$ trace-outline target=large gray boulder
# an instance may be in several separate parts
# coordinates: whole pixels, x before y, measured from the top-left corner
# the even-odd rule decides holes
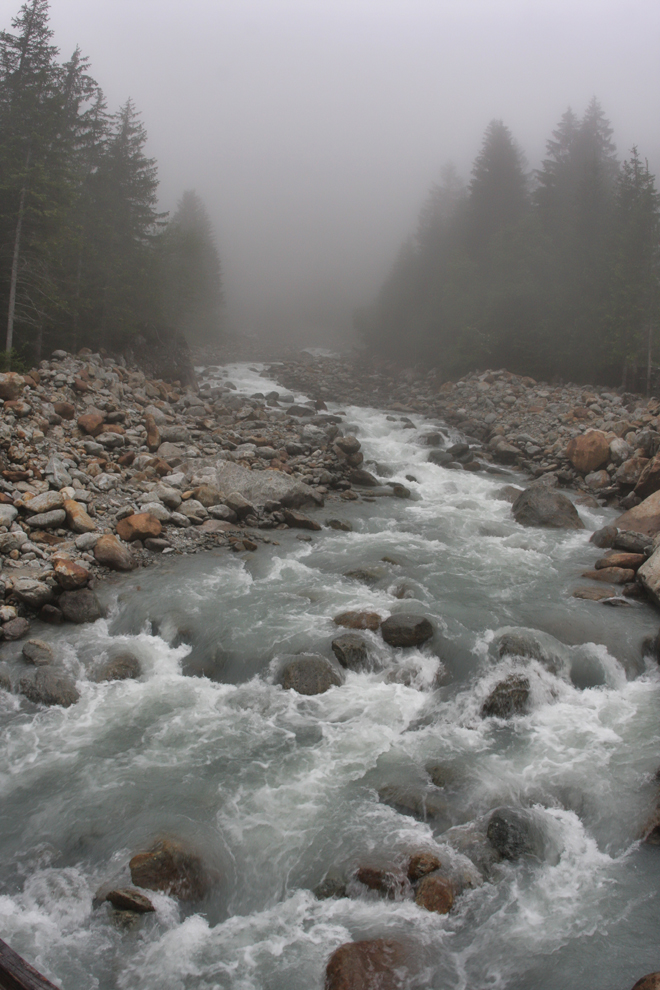
[[[191,476],[193,485],[210,484],[226,494],[238,492],[252,504],[262,506],[269,501],[279,502],[287,508],[298,509],[306,506],[323,505],[324,499],[316,490],[301,482],[293,480],[287,475],[279,471],[273,470],[253,471],[231,461],[215,457],[184,461],[179,468]]]
[[[546,488],[542,486],[528,488],[523,491],[512,505],[512,511],[515,518],[521,525],[538,527],[561,528],[577,530],[585,528],[573,503],[565,496],[558,492]]]
[[[342,675],[338,666],[319,654],[302,654],[281,658],[280,667],[275,679],[284,689],[293,690],[305,695],[313,695],[323,693],[334,686],[340,686],[343,681]]]
[[[359,672],[367,671],[373,669],[365,640],[360,636],[354,633],[348,633],[335,638],[332,642],[332,650],[342,667]]]
[[[418,646],[432,638],[434,630],[429,620],[423,616],[404,613],[395,613],[381,623],[381,633],[385,642],[392,646],[403,647]]]

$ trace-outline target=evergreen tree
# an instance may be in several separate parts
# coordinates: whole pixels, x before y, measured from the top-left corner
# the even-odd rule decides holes
[[[187,191],[183,195],[164,234],[161,248],[162,264],[162,305],[165,322],[179,329],[192,341],[203,343],[217,341],[221,332],[222,308],[221,266],[209,216],[202,201],[194,191]]]
[[[510,131],[502,121],[494,120],[489,124],[484,137],[482,147],[474,163],[469,191],[469,214],[468,241],[471,252],[482,260],[486,260],[491,240],[503,230],[512,228],[524,215],[527,205],[527,184],[522,153],[516,145]]]

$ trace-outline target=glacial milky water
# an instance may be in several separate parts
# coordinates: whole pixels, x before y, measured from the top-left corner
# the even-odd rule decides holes
[[[109,617],[90,626],[37,629],[77,678],[82,699],[69,709],[39,707],[0,691],[4,759],[0,768],[0,936],[64,990],[320,990],[329,953],[348,939],[395,936],[412,946],[417,965],[409,987],[442,990],[627,990],[642,974],[660,969],[657,933],[660,850],[639,844],[640,829],[655,804],[660,750],[658,669],[642,659],[640,640],[657,629],[657,616],[647,605],[615,609],[570,597],[597,554],[587,532],[605,524],[613,513],[579,507],[587,533],[523,529],[493,493],[516,478],[447,470],[429,463],[418,436],[435,424],[413,415],[414,431],[386,410],[345,408],[344,432],[355,432],[363,444],[365,466],[410,487],[415,498],[329,503],[315,515],[349,520],[354,532],[326,530],[301,543],[294,531],[269,531],[279,542],[242,557],[219,552],[164,561],[153,570],[116,578],[101,589]],[[503,805],[528,809],[544,838],[545,854],[500,865],[486,882],[464,892],[448,917],[426,912],[409,900],[384,900],[349,883],[349,898],[319,900],[311,892],[327,874],[349,877],[358,865],[403,866],[412,851],[428,850],[456,868],[466,864],[444,833]],[[375,633],[364,633],[383,668],[371,674],[348,673],[344,685],[310,698],[273,686],[270,663],[284,652],[317,651],[330,656],[334,614],[350,609],[424,612],[436,626],[435,638],[420,649],[393,650]],[[127,927],[117,924],[110,906],[93,900],[100,885],[128,883],[128,858],[161,834],[179,835],[196,845],[219,880],[202,904],[184,905],[165,895],[149,893],[158,910]],[[553,673],[535,659],[524,666],[532,691],[531,712],[508,722],[480,717],[480,707],[495,684],[522,663],[495,651],[497,632],[510,627],[536,630],[556,659]],[[378,801],[380,788],[412,785],[443,801],[443,815],[427,823]],[[138,681],[94,683],[94,668],[122,648],[139,655],[144,673]],[[247,395],[279,387],[244,364],[221,370]],[[425,768],[434,763],[448,768],[447,786],[434,789]],[[20,671],[20,644],[4,644],[1,656]],[[355,568],[375,568],[371,586],[344,575]]]

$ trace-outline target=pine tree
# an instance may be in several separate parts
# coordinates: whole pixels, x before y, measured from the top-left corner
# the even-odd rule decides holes
[[[194,191],[187,191],[183,195],[163,236],[161,248],[162,266],[162,303],[164,320],[184,333],[192,342],[205,343],[217,341],[221,331],[223,298],[222,294],[220,261],[210,219],[202,200]]]
[[[510,131],[502,121],[493,120],[489,125],[485,133],[481,149],[474,163],[469,191],[469,247],[476,257],[485,261],[492,239],[500,232],[515,225],[525,213],[527,206],[527,184],[522,153],[516,145]]]

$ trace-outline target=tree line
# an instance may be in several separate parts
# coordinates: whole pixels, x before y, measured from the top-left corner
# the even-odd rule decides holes
[[[567,109],[546,145],[546,156],[539,169],[529,174],[522,151],[503,121],[490,122],[466,187],[452,166],[447,166],[422,207],[415,235],[403,246],[374,303],[356,315],[356,326],[368,347],[387,359],[439,366],[448,378],[476,368],[500,367],[546,380],[559,379],[639,387],[645,380],[650,347],[660,359],[659,305],[660,199],[647,164],[634,146],[625,162],[619,163],[610,125],[598,101],[593,98],[581,119]]]
[[[11,354],[33,361],[55,348],[108,347],[145,326],[166,326],[183,331],[193,342],[212,342],[221,332],[222,291],[220,263],[209,217],[201,199],[192,190],[184,193],[172,217],[159,211],[157,165],[145,152],[147,134],[134,103],[129,99],[116,112],[109,112],[102,90],[89,73],[89,62],[77,48],[67,62],[60,62],[58,49],[52,43],[48,0],[28,0],[12,21],[12,31],[0,31],[0,309],[5,325],[5,365]]]

